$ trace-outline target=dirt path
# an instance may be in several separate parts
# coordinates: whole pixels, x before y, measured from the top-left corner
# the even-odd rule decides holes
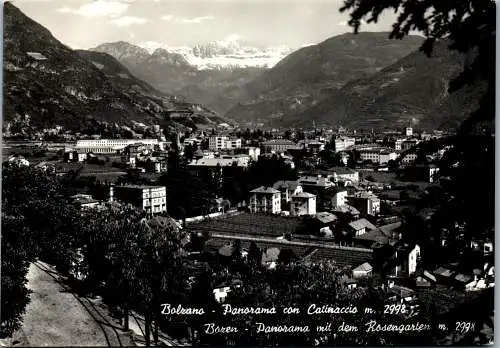
[[[79,297],[68,290],[53,267],[42,262],[36,262],[30,266],[28,277],[28,288],[32,290],[31,301],[27,307],[24,317],[22,329],[14,335],[13,339],[19,341],[21,345],[28,346],[133,346],[132,342],[129,334],[123,332],[109,316],[106,309],[99,305],[98,301]]]

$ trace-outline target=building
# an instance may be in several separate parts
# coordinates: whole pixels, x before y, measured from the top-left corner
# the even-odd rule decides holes
[[[353,269],[353,278],[360,278],[367,277],[371,276],[373,271],[373,267],[367,262],[364,263]]]
[[[312,215],[316,214],[316,195],[305,192],[301,192],[291,196],[291,205],[290,214],[293,216]]]
[[[423,270],[418,272],[415,279],[415,286],[419,288],[428,288],[433,287],[436,285],[437,281],[436,277],[432,274],[425,270]]]
[[[396,160],[397,154],[391,149],[383,147],[377,146],[367,146],[367,147],[359,149],[360,159],[363,161],[370,161],[376,164],[385,164],[391,160]]]
[[[223,155],[225,156],[214,158],[202,158],[193,160],[188,166],[190,168],[202,167],[205,168],[214,168],[218,166],[223,167],[233,166],[245,168],[249,165],[250,161],[250,157],[247,155],[233,155],[235,156],[227,155]]]
[[[417,139],[407,139],[403,141],[401,146],[401,150],[404,151],[414,148],[419,142]]]
[[[313,193],[317,191],[325,190],[329,188],[334,186],[334,183],[332,182],[327,178],[320,176],[303,176],[298,179],[298,184],[303,187],[303,191]]]
[[[408,245],[396,245],[392,256],[389,261],[390,265],[388,272],[388,276],[399,277],[407,277],[411,276],[415,273],[417,269],[417,265],[420,259],[420,248],[418,244],[412,246]]]
[[[364,234],[368,231],[371,231],[376,229],[376,227],[367,220],[363,218],[362,219],[356,220],[349,223],[348,225],[350,229],[353,233],[355,237],[356,237],[360,236]]]
[[[151,214],[165,212],[167,211],[166,188],[165,186],[155,186],[133,185],[126,185],[122,186],[111,186],[110,193],[110,197],[124,203],[132,205],[142,209]]]
[[[318,230],[320,235],[327,237],[332,237],[334,228],[336,223],[338,219],[337,216],[328,212],[318,212],[313,218],[315,229]]]
[[[420,165],[416,165],[408,167],[404,169],[404,175],[407,180],[420,181],[432,183],[436,181],[437,177],[437,173],[439,172],[439,167],[433,164],[424,164]]]
[[[201,141],[199,139],[195,138],[187,138],[183,140],[183,145],[186,146],[191,145],[189,146],[194,146],[194,144],[199,145],[200,145]]]
[[[84,162],[87,158],[87,154],[83,152],[75,151],[67,151],[69,152],[65,152],[63,156],[65,162]]]
[[[147,172],[154,173],[163,173],[168,171],[168,159],[165,155],[165,157],[151,157],[142,162],[141,165]]]
[[[82,209],[86,209],[93,208],[97,207],[100,203],[100,202],[92,197],[92,195],[80,194],[76,194],[78,195],[71,196],[72,203],[78,207]]]
[[[249,208],[252,213],[266,213],[279,214],[281,211],[281,193],[280,191],[270,187],[266,187],[262,186],[249,192],[251,193]]]
[[[386,151],[381,151],[380,154],[378,164],[381,165],[387,164],[390,160],[394,161],[396,160],[398,156],[396,152],[392,151],[384,150]]]
[[[253,161],[257,161],[261,153],[261,151],[259,147],[243,147],[242,149],[237,152],[240,153],[245,154],[249,156]]]
[[[336,191],[332,199],[332,206],[334,209],[337,208],[344,206],[347,202],[347,190],[345,189],[336,187],[335,190]]]
[[[265,141],[261,143],[261,147],[267,152],[285,152],[289,150],[289,149],[293,149],[297,148],[297,144],[292,141],[288,140],[280,139],[272,139],[274,140]]]
[[[217,286],[213,289],[213,293],[216,301],[220,303],[223,303],[231,290],[231,286],[230,286],[226,284],[222,284],[218,286]]]
[[[401,164],[404,166],[406,166],[410,165],[414,163],[417,157],[417,154],[415,153],[405,153],[407,154],[402,154],[401,160]]]
[[[203,150],[199,149],[195,151],[193,155],[196,160],[202,159],[203,158],[207,159],[211,159],[215,158],[215,152],[208,150]]]
[[[290,201],[292,196],[297,194],[303,192],[303,188],[299,185],[297,181],[277,181],[273,186],[273,188],[279,190],[281,193],[281,197],[284,202],[288,202]]]
[[[380,214],[380,199],[375,195],[369,192],[358,192],[352,196],[348,196],[348,200],[350,205],[357,209],[361,214],[370,215],[374,216]]]
[[[402,149],[402,143],[406,140],[404,139],[396,139],[395,144],[395,150],[397,151],[401,151]]]
[[[77,140],[75,147],[75,150],[80,152],[105,153],[115,153],[124,149],[128,146],[140,143],[142,145],[152,150],[158,146],[160,150],[163,150],[165,144],[161,142],[156,139],[93,139],[89,140]]]
[[[242,147],[242,143],[241,139],[228,137],[229,136],[211,136],[209,139],[209,149],[212,150],[216,151],[228,149],[237,149]]]
[[[355,183],[359,182],[359,172],[355,170],[348,167],[333,167],[328,169],[329,172],[333,172],[334,183],[335,182],[344,182]]]
[[[335,139],[335,152],[338,152],[343,151],[354,145],[355,145],[355,138],[347,137],[339,137]]]
[[[406,127],[405,130],[405,134],[408,138],[409,137],[413,136],[413,128],[411,127]]]

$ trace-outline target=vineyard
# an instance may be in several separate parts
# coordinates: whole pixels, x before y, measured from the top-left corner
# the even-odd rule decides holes
[[[333,261],[340,266],[347,266],[347,265],[355,267],[365,262],[370,262],[372,258],[372,254],[367,252],[361,251],[347,250],[328,248],[319,248],[308,257],[308,261],[315,262],[320,262],[328,260]]]
[[[289,233],[294,234],[302,219],[296,218],[255,214],[242,213],[242,214],[209,220],[202,221],[188,225],[186,229],[190,232],[201,232],[208,231],[212,233],[220,233],[234,235],[269,236],[276,237]]]

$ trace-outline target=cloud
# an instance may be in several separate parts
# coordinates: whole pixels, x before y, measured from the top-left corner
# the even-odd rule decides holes
[[[176,23],[185,24],[199,24],[203,22],[204,21],[214,19],[215,17],[210,15],[191,18],[176,17],[172,15],[165,15],[161,17],[164,20]]]
[[[97,0],[90,3],[83,5],[76,9],[72,8],[66,6],[58,9],[55,11],[62,13],[70,13],[83,16],[88,18],[101,17],[116,17],[121,15],[125,13],[129,7],[131,3],[127,3],[118,1],[113,1]]]
[[[108,22],[110,24],[115,25],[119,27],[128,27],[132,25],[139,25],[144,24],[148,22],[148,20],[144,18],[129,16],[126,16],[115,19],[114,19]]]

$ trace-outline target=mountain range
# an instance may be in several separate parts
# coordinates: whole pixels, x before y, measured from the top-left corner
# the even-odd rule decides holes
[[[156,42],[147,42],[135,44],[137,46],[146,49],[151,55],[158,49],[163,49],[172,53],[177,53],[183,56],[188,63],[199,70],[205,70],[235,68],[271,68],[294,50],[293,49],[283,45],[263,48],[244,44],[236,37],[230,37],[224,40],[210,42],[196,45],[192,47],[185,46],[181,47],[174,47]]]
[[[294,51],[278,47],[266,51],[274,52],[273,57],[285,57],[276,64],[233,65],[219,64],[211,69],[192,64],[194,55],[201,60],[212,58],[220,63],[229,56],[234,57],[239,55],[250,61],[264,52],[256,48],[243,48],[235,42],[215,43],[183,49],[159,48],[153,44],[147,45],[148,49],[124,42],[107,43],[100,45],[92,50],[110,54],[121,62],[138,77],[150,83],[163,92],[184,95],[199,101],[230,118],[242,121],[258,121],[264,118],[279,118],[287,112],[297,112],[314,105],[332,90],[339,89],[348,81],[377,71],[417,49],[423,40],[417,36],[411,36],[401,40],[390,40],[387,33],[362,33],[358,35],[346,34],[334,37],[316,45],[310,45]],[[284,52],[292,52],[285,56]]]
[[[4,53],[3,57],[4,89],[4,127],[28,129],[38,129],[58,125],[77,130],[85,126],[89,121],[98,121],[121,124],[129,124],[132,120],[150,124],[163,124],[168,120],[165,116],[170,109],[180,106],[192,108],[197,114],[197,122],[215,124],[226,121],[215,113],[183,98],[162,93],[149,84],[137,78],[125,67],[110,55],[95,52],[77,51],[71,49],[60,42],[44,27],[26,16],[17,7],[6,1],[4,8]]]
[[[388,33],[364,33],[338,35],[318,44],[300,48],[287,55],[276,64],[219,65],[195,64],[194,60],[220,59],[243,54],[246,58],[262,54],[262,49],[244,47],[235,42],[211,43],[190,48],[167,48],[151,42],[140,47],[123,41],[103,44],[89,51],[73,50],[56,40],[47,29],[27,17],[12,4],[6,3],[4,10],[4,126],[43,127],[58,124],[78,129],[91,119],[124,124],[132,120],[147,123],[173,123],[166,115],[174,108],[190,108],[195,115],[182,121],[187,126],[213,126],[222,122],[230,123],[234,120],[243,126],[260,124],[289,127],[310,126],[313,120],[320,124],[368,128],[382,128],[413,123],[427,128],[454,127],[475,108],[484,86],[472,85],[450,94],[447,89],[450,80],[462,70],[470,57],[449,50],[446,42],[439,42],[432,56],[428,57],[419,51],[424,38],[412,35],[400,40],[391,40]]]
[[[92,51],[106,53],[117,59],[137,77],[149,82],[156,88],[165,93],[183,95],[193,99],[222,114],[228,110],[240,100],[240,87],[251,81],[262,74],[267,69],[257,65],[243,67],[237,64],[224,64],[212,65],[210,69],[206,65],[207,58],[224,63],[227,57],[227,53],[231,46],[222,46],[225,50],[216,45],[198,46],[192,49],[187,47],[188,55],[179,48],[175,50],[149,45],[148,49],[125,42],[120,41],[112,43],[106,43],[92,49]],[[203,66],[192,64],[196,59],[205,62]]]

